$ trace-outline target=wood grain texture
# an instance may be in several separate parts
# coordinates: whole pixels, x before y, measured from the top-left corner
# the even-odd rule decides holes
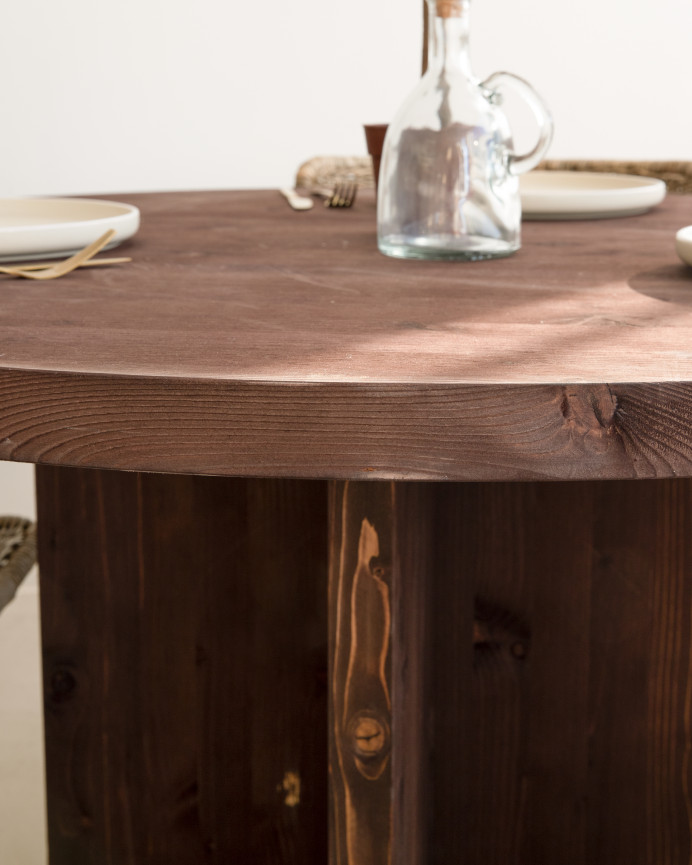
[[[636,483],[396,485],[393,660],[393,715],[392,732],[395,864],[465,862],[510,865],[678,865],[692,856],[690,664],[691,660],[692,484],[686,480]]]
[[[516,386],[512,388],[477,386],[331,385],[328,399],[321,386],[295,383],[289,385],[216,382],[206,388],[194,380],[125,378],[106,381],[70,374],[53,375],[0,372],[0,459],[72,466],[211,475],[363,479],[504,480],[677,477],[692,475],[692,384],[590,386]]]
[[[478,837],[478,827],[473,825],[472,798],[476,793],[470,780],[472,767],[472,666],[474,629],[473,584],[464,570],[465,554],[459,541],[466,519],[456,485],[417,484],[395,485],[395,545],[393,590],[394,606],[392,646],[393,666],[393,740],[392,745],[394,862],[398,865],[446,865],[449,861],[474,862],[474,858],[465,858],[471,837]]]
[[[331,553],[330,578],[330,772],[331,784],[330,829],[332,865],[388,865],[392,862],[391,763],[391,595],[393,496],[393,484],[346,484],[332,484],[330,493]]]
[[[448,479],[615,478],[690,475],[692,399],[692,273],[676,260],[672,241],[674,230],[692,220],[692,198],[672,197],[650,214],[625,219],[524,225],[524,249],[509,259],[469,264],[395,261],[377,253],[374,232],[374,199],[366,191],[350,211],[293,213],[275,190],[124,196],[142,208],[143,228],[126,249],[135,259],[128,267],[75,273],[50,286],[3,283],[0,311],[0,458],[52,464],[214,474],[335,478]]]
[[[692,581],[692,481],[687,479],[573,483],[330,483],[302,482],[176,477],[42,467],[38,468],[48,795],[51,865],[130,865],[135,863],[301,865],[326,861],[327,752],[331,766],[331,865],[445,865],[450,862],[526,865],[678,865],[692,857]],[[326,583],[329,545],[329,684],[327,690]]]
[[[79,271],[50,286],[3,281],[0,317],[1,368],[123,375],[258,381],[516,383],[634,382],[692,380],[692,363],[688,338],[692,321],[689,299],[690,274],[674,254],[672,234],[692,216],[692,198],[672,196],[651,214],[619,219],[524,224],[522,251],[506,259],[472,263],[402,261],[384,257],[376,249],[374,197],[366,191],[349,213],[316,208],[307,213],[294,214],[276,190],[122,196],[142,208],[142,229],[123,249],[135,259],[128,267]]]
[[[222,865],[296,865],[324,861],[327,855],[326,622],[326,486],[321,484],[152,476],[130,473],[65,470],[43,467],[38,474],[48,813],[51,865]]]

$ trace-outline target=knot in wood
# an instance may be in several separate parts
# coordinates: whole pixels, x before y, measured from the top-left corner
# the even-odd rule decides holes
[[[518,660],[523,660],[526,658],[528,651],[527,645],[521,641],[517,641],[511,645],[510,651],[514,658]]]
[[[68,668],[58,668],[53,673],[50,680],[50,693],[51,699],[55,702],[62,702],[70,698],[76,687],[77,683],[73,674]]]
[[[381,580],[385,580],[388,574],[389,568],[386,562],[382,560],[379,556],[374,556],[368,561],[368,566],[371,574],[375,577]]]
[[[562,387],[559,408],[563,419],[561,423],[563,432],[572,443],[589,452],[600,454],[605,452],[612,444],[616,431],[616,414],[618,409],[617,400],[607,385]]]
[[[473,629],[474,663],[477,666],[496,658],[509,656],[513,661],[523,661],[528,657],[530,646],[530,630],[526,622],[518,611],[479,597],[474,599],[474,618]]]
[[[301,790],[301,782],[300,775],[294,771],[289,771],[285,773],[281,787],[285,794],[284,802],[289,807],[295,807],[300,804]]]
[[[382,756],[388,746],[388,730],[384,723],[371,715],[360,714],[354,718],[349,726],[349,736],[354,754],[361,760],[373,760]]]

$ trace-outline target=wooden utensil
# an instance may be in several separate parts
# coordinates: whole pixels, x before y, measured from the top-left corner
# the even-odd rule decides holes
[[[314,202],[309,198],[299,195],[295,190],[287,188],[282,188],[278,191],[285,197],[292,209],[299,211],[312,209]]]
[[[0,266],[0,273],[4,273],[8,275],[15,275],[18,270],[23,272],[30,271],[39,271],[48,269],[60,263],[60,261],[41,261],[39,262],[16,265]],[[114,258],[90,259],[81,263],[80,267],[95,267],[130,262],[133,260],[128,257],[118,257]]]
[[[83,265],[92,258],[111,241],[116,232],[112,228],[82,250],[65,260],[41,269],[35,265],[12,267],[0,267],[0,273],[36,280],[48,280],[60,277]]]

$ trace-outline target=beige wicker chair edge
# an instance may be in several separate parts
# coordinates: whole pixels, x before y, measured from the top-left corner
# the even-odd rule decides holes
[[[20,585],[35,563],[37,559],[36,524],[30,520],[15,516],[0,516],[0,612],[12,601]]]

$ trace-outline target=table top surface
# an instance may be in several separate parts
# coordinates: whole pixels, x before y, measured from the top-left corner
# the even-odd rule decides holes
[[[692,197],[672,196],[647,215],[607,220],[524,223],[522,251],[508,259],[473,263],[402,261],[383,257],[376,248],[374,198],[363,192],[353,209],[292,212],[276,191],[267,190],[114,196],[141,207],[143,227],[122,250],[133,256],[131,265],[79,271],[56,282],[38,283],[0,278],[0,458],[74,465],[223,474],[460,479],[630,477],[688,474],[692,459],[687,430],[692,411],[692,271],[677,260],[674,231],[692,222]],[[666,447],[655,444],[666,429]]]
[[[674,232],[692,221],[692,198],[671,196],[650,215],[611,220],[524,223],[522,251],[507,259],[470,263],[402,261],[381,256],[376,247],[374,197],[364,192],[354,209],[293,212],[275,191],[121,196],[142,209],[142,228],[127,250],[135,260],[126,266],[79,272],[58,282],[45,284],[3,279],[0,330],[3,367],[96,373],[284,381],[461,382],[477,383],[632,382],[692,380],[692,273],[675,255]]]

